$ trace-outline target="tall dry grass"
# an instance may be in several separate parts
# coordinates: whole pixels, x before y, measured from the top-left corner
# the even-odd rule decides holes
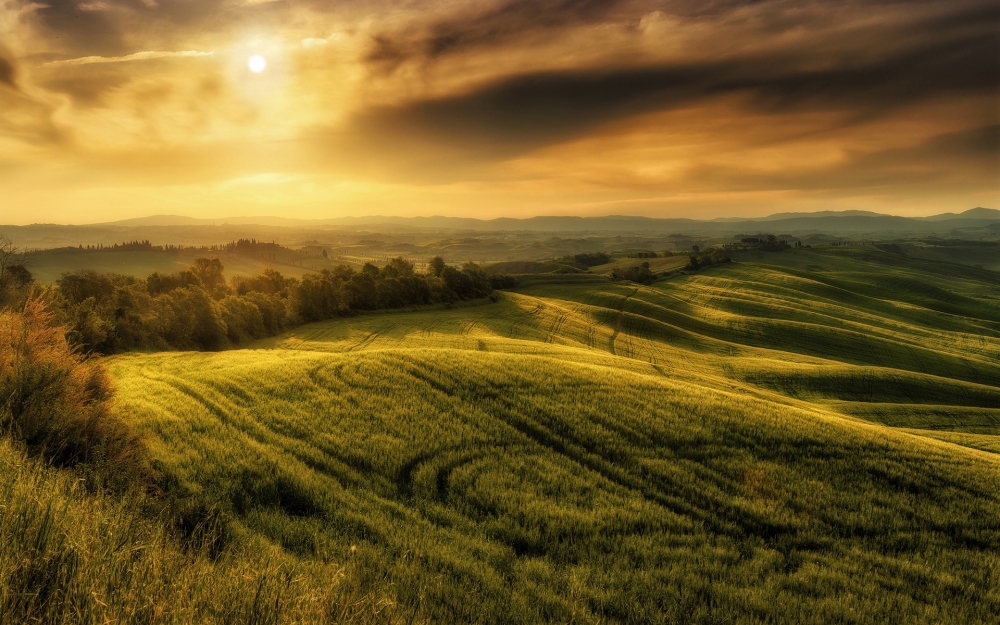
[[[106,370],[100,361],[81,354],[67,342],[64,329],[58,325],[40,298],[31,297],[21,311],[0,311],[0,431],[24,445],[30,455],[41,458],[55,466],[66,467],[86,464],[108,480],[123,482],[149,476],[149,465],[142,442],[129,425],[110,411],[114,388]]]

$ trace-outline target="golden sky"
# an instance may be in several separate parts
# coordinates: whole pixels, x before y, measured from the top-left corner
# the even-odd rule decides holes
[[[465,0],[392,2],[379,0],[0,0],[0,223],[89,223],[156,214],[214,217],[257,215],[321,218],[355,215],[451,215],[487,218],[543,215],[754,216],[786,211],[861,209],[917,216],[1000,204],[1000,6],[993,0],[901,1],[677,0]],[[267,60],[263,72],[251,72],[247,60],[257,54]]]

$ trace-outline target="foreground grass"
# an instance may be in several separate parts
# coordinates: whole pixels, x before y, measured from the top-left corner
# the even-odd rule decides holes
[[[360,587],[351,561],[342,567],[295,558],[257,537],[245,535],[235,539],[220,557],[170,531],[170,519],[141,493],[111,494],[88,492],[70,472],[54,471],[26,458],[22,451],[0,442],[0,623],[102,624],[197,623],[403,623],[412,610],[405,613],[387,596],[385,586],[374,591]]]

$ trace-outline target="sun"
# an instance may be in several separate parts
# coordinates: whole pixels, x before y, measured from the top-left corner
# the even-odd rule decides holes
[[[248,59],[248,67],[251,72],[259,74],[265,70],[267,66],[267,61],[263,56],[255,54]]]

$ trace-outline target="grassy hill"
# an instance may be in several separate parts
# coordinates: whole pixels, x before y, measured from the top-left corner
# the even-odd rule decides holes
[[[1000,438],[1000,275],[986,270],[906,257],[868,247],[737,254],[732,264],[643,286],[587,275],[538,275],[494,304],[349,318],[310,325],[247,349],[218,353],[130,354],[109,360],[120,390],[118,410],[146,435],[155,461],[174,491],[222,510],[231,521],[233,545],[256,541],[303,565],[304,577],[323,575],[308,567],[352,566],[358,584],[386,589],[413,619],[440,622],[728,622],[989,623],[1000,610],[1000,496]]]
[[[1000,273],[867,246],[737,253],[732,263],[642,286],[592,273],[534,275],[493,303],[358,316],[308,325],[237,351],[130,353],[107,359],[119,391],[114,413],[144,436],[158,479],[159,494],[87,487],[87,475],[27,459],[22,448],[0,441],[0,622],[91,623],[330,623],[493,622],[692,623],[990,623],[1000,611],[1000,459]]]

